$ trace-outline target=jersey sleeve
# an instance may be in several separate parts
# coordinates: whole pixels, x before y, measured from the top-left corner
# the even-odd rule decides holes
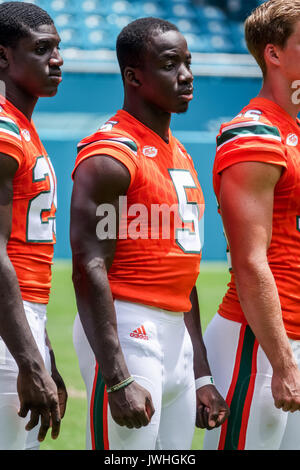
[[[287,164],[284,147],[282,143],[282,139],[279,130],[275,127],[268,123],[260,122],[243,122],[237,122],[222,126],[219,134],[217,138],[217,147],[214,168],[214,173],[220,173],[226,168],[236,163],[255,161],[279,165],[286,168]]]
[[[131,179],[131,183],[134,179],[138,168],[138,157],[137,159],[138,148],[137,144],[131,139],[127,137],[121,136],[103,134],[95,135],[91,138],[85,139],[78,144],[78,154],[76,160],[74,169],[71,177],[74,179],[75,172],[82,161],[94,156],[107,155],[119,161],[128,169]]]
[[[19,128],[15,122],[11,119],[5,116],[0,115],[0,153],[8,155],[15,159],[20,167],[24,157],[22,142]]]

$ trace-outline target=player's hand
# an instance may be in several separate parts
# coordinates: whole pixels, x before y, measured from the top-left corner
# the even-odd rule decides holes
[[[54,381],[57,387],[57,391],[59,404],[60,416],[61,420],[63,418],[65,414],[68,396],[67,390],[64,382],[63,379],[59,373],[57,369],[52,367],[51,374],[52,378]]]
[[[144,388],[135,382],[115,392],[109,393],[108,396],[111,414],[116,423],[121,426],[125,426],[129,428],[140,428],[148,425],[155,411],[152,400],[151,394]]]
[[[284,411],[294,412],[300,409],[300,372],[297,366],[293,367],[287,368],[283,371],[279,372],[273,371],[272,383],[271,384],[274,401],[275,406],[280,409]]]
[[[52,424],[51,438],[55,439],[58,437],[60,430],[60,423],[61,423],[57,388],[55,383],[44,367],[37,373],[31,373],[19,371],[17,386],[20,402],[20,409],[18,413],[20,417],[25,418],[30,410],[30,418],[26,426],[26,430],[29,431],[39,424],[39,419],[41,419],[38,437],[39,442],[42,442],[45,438],[49,428]]]
[[[205,428],[209,430],[218,427],[223,424],[228,417],[230,413],[229,408],[227,404],[218,391],[214,385],[205,385],[196,391],[197,406],[196,419],[196,426],[200,428]]]

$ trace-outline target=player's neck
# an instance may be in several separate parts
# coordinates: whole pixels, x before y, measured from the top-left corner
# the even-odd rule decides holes
[[[123,107],[123,110],[127,111],[131,115],[153,131],[161,137],[164,141],[168,142],[170,122],[171,120],[171,114],[162,111],[155,107],[148,106],[143,103],[132,103],[125,99]]]
[[[275,83],[270,80],[265,80],[265,81],[259,94],[258,97],[269,99],[277,104],[283,109],[284,109],[295,121],[297,117],[300,110],[300,96],[299,91],[295,90],[292,86],[285,83],[278,83],[278,81]]]
[[[32,115],[36,104],[39,99],[34,97],[26,94],[17,88],[10,88],[9,86],[6,90],[5,98],[13,104],[18,110],[22,112],[29,121],[31,121]]]

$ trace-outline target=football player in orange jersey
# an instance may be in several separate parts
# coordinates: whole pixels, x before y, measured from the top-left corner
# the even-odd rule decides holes
[[[78,147],[78,154],[73,175],[74,181],[71,209],[71,239],[73,254],[73,278],[79,314],[74,324],[74,342],[88,395],[87,449],[190,449],[196,422],[199,427],[216,428],[227,418],[228,408],[213,383],[202,338],[197,295],[195,284],[199,271],[201,252],[199,224],[203,215],[203,196],[191,158],[170,131],[171,113],[185,113],[193,96],[193,77],[190,66],[191,58],[185,39],[174,25],[157,18],[147,18],[134,21],[124,28],[117,39],[117,52],[125,90],[124,106],[99,131],[83,140]],[[162,205],[176,207],[170,237],[163,237],[161,226],[154,231],[150,220],[151,208]],[[118,235],[101,233],[101,223],[105,218],[105,210],[116,215],[116,220],[120,220]],[[137,222],[134,216],[141,212],[140,229],[135,232]],[[124,204],[120,207],[120,197]]]
[[[60,39],[52,20],[45,11],[32,4],[21,2],[8,2],[0,4],[0,69],[1,91],[0,124],[0,268],[1,276],[0,297],[0,448],[8,450],[17,449],[37,449],[52,425],[52,438],[57,438],[66,403],[67,395],[63,381],[56,368],[54,354],[45,330],[47,305],[51,278],[51,268],[55,238],[56,181],[50,160],[40,141],[31,118],[38,98],[42,96],[54,96],[61,81],[61,71],[62,59],[58,50]],[[24,419],[31,412],[26,424]],[[45,363],[49,363],[48,373]]]
[[[300,110],[297,88],[300,75],[300,0],[270,0],[258,7],[246,20],[245,30],[248,47],[262,69],[263,83],[259,94],[230,122],[222,125],[217,140],[217,150],[213,173],[214,184],[230,252],[232,268],[229,288],[215,316],[204,333],[208,356],[217,385],[230,406],[230,417],[222,427],[206,434],[204,449],[273,450],[300,449],[300,277],[300,122],[297,117]]]

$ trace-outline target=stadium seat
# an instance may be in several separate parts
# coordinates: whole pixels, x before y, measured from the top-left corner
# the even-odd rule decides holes
[[[225,0],[225,5],[227,12],[228,16],[233,20],[240,21],[244,21],[245,19],[257,5],[256,1],[250,0]]]
[[[76,14],[66,13],[68,12],[62,12],[64,13],[54,14],[52,16],[53,18],[56,26],[58,30],[62,28],[67,28],[76,26],[78,23],[78,18]]]
[[[248,53],[244,38],[243,21],[250,11],[266,0],[28,0],[49,12],[53,19],[62,38],[62,48],[76,48],[92,50],[106,47],[110,49],[115,48],[115,40],[121,29],[134,19],[147,16],[153,16],[167,19],[176,25],[182,33],[186,36],[191,50],[210,53],[217,52],[234,53]],[[6,0],[0,0],[1,4]]]
[[[212,49],[217,53],[232,53],[236,52],[235,47],[233,43],[230,39],[230,38],[224,36],[215,34],[216,35],[211,35],[209,38]]]
[[[106,17],[98,14],[84,14],[81,16],[82,28],[83,28],[90,31],[90,30],[99,29],[97,28],[104,29],[109,29],[109,27],[106,20]]]
[[[112,34],[112,33],[105,30],[101,29],[98,28],[87,33],[85,37],[86,43],[87,44],[86,48],[93,50],[98,49],[115,49],[116,35]]]
[[[177,17],[181,18],[192,19],[196,18],[196,12],[191,4],[186,3],[182,2],[169,2],[169,3],[165,5],[166,14],[171,17]]]
[[[231,21],[230,24],[231,36],[235,46],[235,51],[238,53],[248,53],[248,51],[245,40],[244,33],[244,23],[242,22],[235,22]]]
[[[53,15],[56,13],[76,13],[77,11],[77,1],[67,0],[52,0],[46,3],[50,4],[47,6],[49,7],[44,6],[44,7],[49,13]]]
[[[82,32],[80,28],[74,28],[76,27],[72,28],[63,28],[59,29],[59,33],[61,38],[61,49],[66,48],[75,47],[80,48],[84,47],[84,43],[82,35]]]
[[[144,0],[146,1],[139,1],[141,2],[135,1],[133,3],[133,9],[137,18],[144,17],[152,16],[157,17],[165,17],[167,13],[165,9],[161,3],[156,1],[150,1]]]
[[[198,22],[196,21],[185,18],[171,17],[167,17],[166,19],[177,26],[178,28],[183,34],[188,33],[196,34],[200,34],[205,31],[203,27],[202,30]]]
[[[211,50],[209,50],[209,42],[207,37],[205,36],[195,34],[187,33],[185,35],[189,50],[192,52],[214,52]]]
[[[102,14],[102,15],[106,14],[107,10],[108,10],[107,6],[107,2],[102,0],[82,0],[84,1],[80,2],[79,9],[82,12],[88,14]]]
[[[197,6],[195,9],[197,13],[197,17],[199,21],[206,21],[213,20],[226,21],[227,17],[225,11],[218,7],[206,5],[204,6]]]

